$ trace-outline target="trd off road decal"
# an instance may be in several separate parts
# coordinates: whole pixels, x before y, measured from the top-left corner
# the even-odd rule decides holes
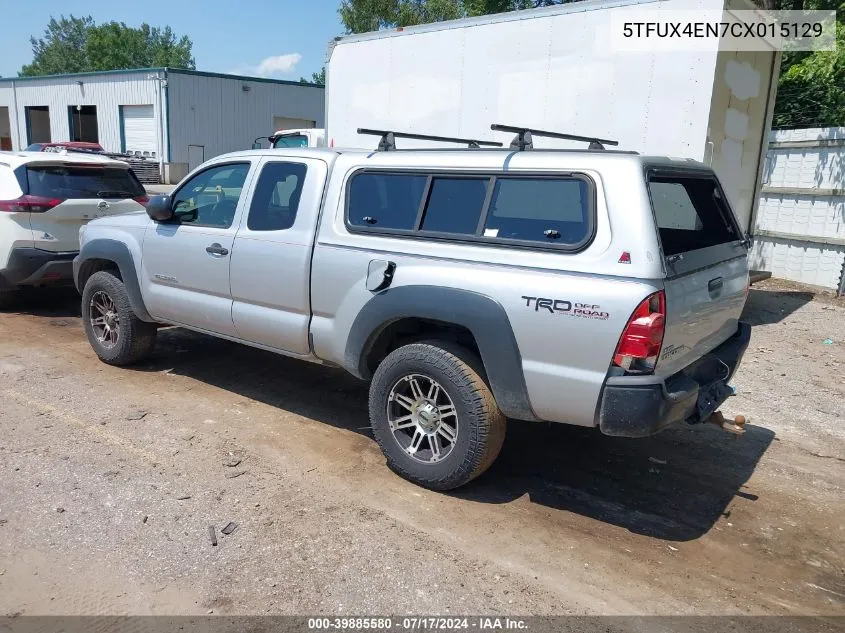
[[[575,303],[565,300],[546,298],[523,296],[521,297],[525,302],[526,307],[533,308],[535,312],[543,312],[547,310],[550,314],[602,320],[607,320],[610,316],[608,312],[601,310],[601,305],[575,302]]]
[[[671,344],[664,347],[661,357],[661,359],[668,359],[673,357],[682,352],[687,351],[691,348],[685,345],[675,345]]]

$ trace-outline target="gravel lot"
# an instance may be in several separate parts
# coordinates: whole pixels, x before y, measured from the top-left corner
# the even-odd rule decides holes
[[[745,413],[752,419],[745,437],[736,439],[711,426],[682,427],[645,440],[608,439],[596,432],[557,425],[510,423],[503,456],[483,478],[451,495],[419,489],[389,473],[367,427],[366,386],[345,374],[176,329],[161,330],[156,355],[141,368],[115,369],[98,362],[83,335],[75,293],[40,293],[0,319],[0,614],[431,614],[845,614],[845,304],[769,282],[752,289],[745,316],[755,325],[751,346],[737,378],[738,395],[723,406],[725,414]],[[230,535],[220,533],[230,521],[238,525]],[[214,526],[218,544],[212,547],[208,526]]]

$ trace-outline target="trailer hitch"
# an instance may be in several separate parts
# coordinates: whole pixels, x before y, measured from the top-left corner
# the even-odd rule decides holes
[[[716,425],[725,431],[737,437],[745,433],[745,425],[748,421],[746,417],[742,415],[735,416],[734,420],[727,420],[720,411],[715,411],[706,421]]]

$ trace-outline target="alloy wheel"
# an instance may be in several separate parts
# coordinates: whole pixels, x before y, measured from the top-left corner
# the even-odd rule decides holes
[[[421,374],[411,374],[401,378],[395,382],[389,393],[387,407],[387,420],[394,439],[405,452],[416,461],[427,464],[431,464],[441,461],[452,452],[458,437],[458,416],[452,399],[443,387],[432,378]]]
[[[100,344],[108,348],[112,348],[117,344],[120,333],[120,320],[118,312],[114,302],[106,292],[98,291],[93,294],[90,303],[90,322],[95,335]]]

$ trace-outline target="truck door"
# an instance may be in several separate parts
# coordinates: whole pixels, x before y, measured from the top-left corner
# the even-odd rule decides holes
[[[237,335],[241,339],[297,355],[307,355],[310,351],[309,340],[311,255],[324,185],[328,168],[323,160],[312,158],[274,156],[262,159],[247,214],[243,217],[235,238],[230,267],[231,292],[233,300],[232,315]]]
[[[251,166],[249,159],[215,164],[192,176],[174,192],[172,199],[173,209],[180,219],[175,222],[151,224],[144,236],[142,266],[144,301],[151,315],[162,320],[228,336],[236,335],[232,318],[229,273],[234,237],[246,198],[243,194]]]

